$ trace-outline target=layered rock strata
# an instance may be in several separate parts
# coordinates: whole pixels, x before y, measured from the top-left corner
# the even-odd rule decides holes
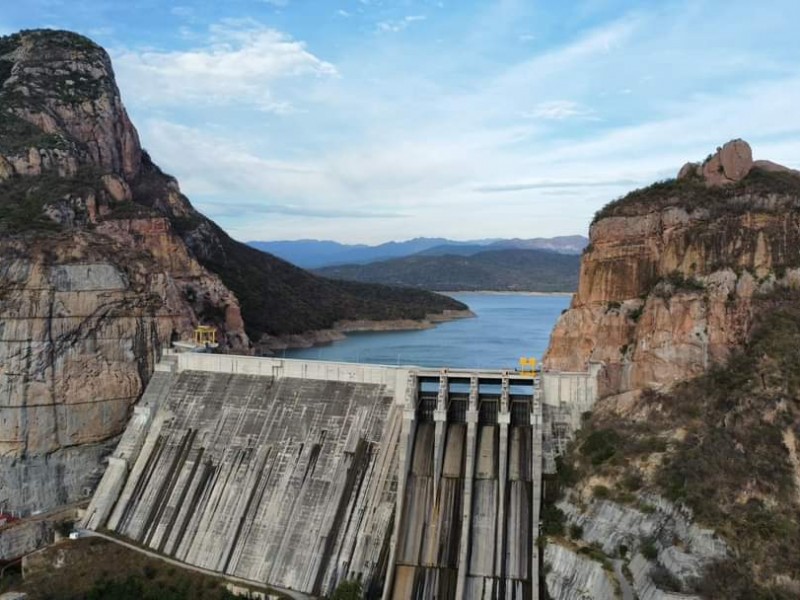
[[[683,167],[680,178],[638,191],[600,211],[590,229],[590,244],[582,256],[579,288],[568,311],[557,321],[544,362],[547,369],[583,372],[590,361],[603,363],[600,379],[600,396],[647,388],[665,388],[702,372],[710,365],[724,361],[744,340],[752,321],[752,297],[778,280],[796,284],[800,262],[800,173],[763,161],[752,162],[749,147],[743,140],[728,143],[696,170]],[[713,174],[725,173],[726,181],[721,183]]]

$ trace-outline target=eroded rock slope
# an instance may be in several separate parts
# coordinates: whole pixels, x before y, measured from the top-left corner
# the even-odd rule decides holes
[[[592,571],[582,566],[581,577],[570,577],[573,561],[564,549],[591,559],[624,591],[648,600],[699,598],[797,598],[800,593],[800,563],[793,548],[800,542],[800,475],[796,437],[800,431],[800,201],[800,173],[767,161],[753,161],[750,146],[734,139],[701,163],[687,163],[676,178],[632,193],[600,210],[591,228],[590,243],[582,258],[579,292],[555,328],[544,364],[550,369],[583,370],[589,361],[601,362],[601,396],[559,467],[560,500],[551,495],[546,509],[548,542],[560,548],[547,553],[548,587],[557,597],[605,598],[606,584],[583,588]]]

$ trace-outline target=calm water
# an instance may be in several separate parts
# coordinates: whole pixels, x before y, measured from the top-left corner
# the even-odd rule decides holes
[[[520,356],[534,356],[540,359],[546,349],[551,331],[562,310],[568,307],[570,296],[531,296],[512,294],[488,295],[465,293],[452,296],[467,304],[477,317],[440,324],[434,329],[415,331],[352,333],[345,340],[326,346],[286,351],[285,357],[393,365],[402,364],[429,367],[480,368],[498,369],[517,367]]]

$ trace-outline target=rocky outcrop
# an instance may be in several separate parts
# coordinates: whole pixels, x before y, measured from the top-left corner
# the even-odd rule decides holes
[[[689,598],[766,597],[796,589],[796,564],[780,545],[786,537],[756,525],[763,519],[792,524],[785,535],[794,536],[797,492],[793,432],[797,432],[797,389],[794,382],[800,315],[796,314],[800,275],[800,173],[766,161],[753,161],[749,146],[739,139],[722,147],[702,164],[684,165],[677,179],[655,184],[607,205],[597,214],[590,231],[590,244],[582,258],[579,291],[555,327],[544,362],[546,369],[585,371],[589,362],[599,370],[600,399],[585,416],[563,463],[572,484],[560,506],[573,540],[549,540],[556,543],[581,544],[615,562],[618,579],[624,562],[625,578],[641,600],[685,600]]]
[[[88,39],[65,32],[35,32],[19,35],[15,41],[0,45],[0,58],[12,63],[9,76],[3,83],[3,97],[10,112],[39,130],[41,135],[61,142],[70,152],[58,155],[64,162],[76,157],[81,163],[94,165],[109,173],[118,173],[130,182],[138,175],[142,154],[139,139],[123,105],[116,85],[110,60],[106,52]],[[28,147],[30,174],[39,170],[37,155]],[[16,168],[18,172],[26,162],[24,156]]]
[[[782,172],[800,175],[800,172],[767,160],[753,160],[751,147],[744,140],[738,139],[729,142],[720,147],[702,163],[688,162],[680,169],[677,176],[677,180],[689,180],[694,179],[701,180],[707,187],[719,187],[738,183],[745,179],[754,168],[770,172]]]
[[[602,210],[590,228],[590,244],[582,258],[579,288],[569,309],[557,323],[544,361],[547,369],[584,370],[590,360],[604,363],[600,379],[601,396],[646,388],[664,388],[704,371],[708,366],[725,360],[743,342],[752,321],[752,296],[770,288],[776,279],[794,285],[800,275],[795,268],[800,266],[800,175],[781,167],[753,167],[746,142],[737,141],[726,144],[712,160],[718,162],[732,185],[709,188],[697,178],[685,178],[639,190]]]
[[[14,560],[43,546],[53,542],[54,536],[53,524],[45,520],[34,520],[0,528],[0,561]]]
[[[612,600],[616,598],[613,585],[601,563],[594,561],[567,548],[556,544],[547,544],[544,554],[545,570],[545,583],[550,597],[560,600]]]
[[[600,549],[607,556],[628,556],[640,552],[646,543],[656,555],[649,566],[663,569],[684,586],[690,585],[701,578],[704,566],[723,559],[728,555],[728,548],[724,541],[711,530],[702,528],[693,523],[691,512],[684,507],[679,507],[656,495],[643,495],[640,500],[642,509],[606,501],[595,501],[583,509],[567,501],[561,502],[559,506],[571,524],[580,527],[582,540]]]

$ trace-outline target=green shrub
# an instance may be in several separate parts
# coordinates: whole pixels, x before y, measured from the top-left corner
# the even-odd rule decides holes
[[[642,487],[643,483],[643,479],[640,473],[636,471],[630,471],[626,473],[621,482],[622,486],[626,489],[630,491],[637,491]]]
[[[632,310],[627,314],[628,318],[634,322],[638,322],[641,317],[643,313],[645,304],[643,303],[642,305]]]
[[[677,270],[670,273],[664,280],[671,284],[676,290],[695,291],[701,291],[705,289],[705,286],[702,282],[691,276],[686,276]]]
[[[44,215],[44,210],[46,206],[70,195],[80,196],[99,190],[101,185],[98,172],[91,168],[83,168],[73,177],[60,177],[57,173],[47,172],[37,176],[16,177],[0,183],[0,233],[19,233],[29,231],[54,231],[60,229],[59,225]]]
[[[559,536],[564,534],[566,518],[563,512],[558,507],[551,503],[545,502],[542,507],[541,517],[542,521],[542,534],[550,536]]]
[[[59,134],[49,134],[29,122],[18,117],[8,110],[0,110],[0,152],[7,155],[14,155],[26,152],[29,148],[50,149],[68,149],[70,144],[68,140]],[[0,61],[0,78],[2,78],[2,68],[6,61]],[[2,96],[0,96],[0,106],[2,106]]]
[[[361,600],[363,593],[361,582],[349,580],[351,581],[344,581],[338,585],[331,597],[331,600]]]
[[[601,546],[596,543],[592,543],[591,545],[582,547],[578,550],[578,554],[582,554],[587,556],[593,560],[602,564],[605,569],[610,571],[614,568]]]
[[[650,576],[655,585],[660,589],[669,592],[675,592],[679,593],[683,591],[683,589],[680,581],[666,569],[660,566],[656,566],[650,569]]]
[[[588,457],[592,465],[599,465],[607,461],[616,453],[619,440],[619,434],[613,429],[599,429],[591,432],[585,440],[581,449],[583,454]]]
[[[708,188],[700,177],[681,180],[673,179],[664,180],[634,191],[608,204],[594,215],[593,223],[607,217],[639,215],[669,207],[680,207],[690,212],[700,209],[708,211],[712,219],[722,216],[742,214],[750,209],[751,204],[733,201],[735,198],[745,196],[765,197],[769,195],[781,195],[795,198],[800,196],[800,178],[792,173],[770,172],[755,167],[743,180],[733,185]],[[784,210],[779,205],[775,210]]]
[[[648,538],[644,540],[643,539],[640,549],[641,554],[649,561],[653,561],[657,559],[658,555],[658,550],[654,538]]]

